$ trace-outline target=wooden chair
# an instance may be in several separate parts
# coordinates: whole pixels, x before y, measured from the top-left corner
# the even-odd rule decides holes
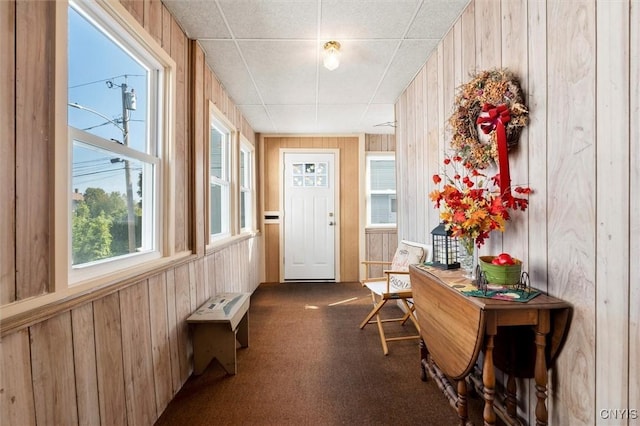
[[[409,265],[421,263],[426,260],[430,260],[432,249],[430,245],[403,240],[398,245],[392,261],[363,261],[366,270],[364,280],[361,281],[362,285],[370,290],[373,303],[373,308],[360,325],[361,330],[368,324],[376,323],[378,328],[384,354],[388,354],[387,342],[420,338],[420,328],[415,316],[409,272]],[[418,334],[398,337],[386,337],[383,324],[389,322],[399,322],[403,325],[410,319],[418,331]],[[381,319],[380,311],[389,300],[399,301],[405,313],[402,317]],[[380,265],[390,268],[383,271],[384,276],[376,277],[368,277],[370,265]]]

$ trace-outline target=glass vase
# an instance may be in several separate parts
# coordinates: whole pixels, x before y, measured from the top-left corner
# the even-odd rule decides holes
[[[464,272],[464,277],[472,280],[476,280],[476,266],[478,263],[477,255],[478,256],[477,250],[474,239],[469,237],[461,237],[459,240],[459,244],[460,262],[461,268]]]

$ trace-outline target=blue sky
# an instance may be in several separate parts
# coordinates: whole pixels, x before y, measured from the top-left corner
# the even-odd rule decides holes
[[[69,125],[92,133],[108,140],[112,139],[123,142],[122,123],[123,110],[122,105],[122,90],[120,86],[124,83],[131,89],[135,90],[137,102],[136,110],[131,112],[129,124],[129,146],[141,151],[145,151],[145,126],[144,122],[147,106],[146,69],[142,66],[113,41],[99,31],[82,16],[70,7],[69,11],[68,78],[68,102],[81,105],[83,109],[68,107]],[[124,168],[122,162],[111,162],[112,156],[100,151],[75,148],[74,153],[73,187],[82,192],[89,186],[102,187],[106,190],[124,192]]]

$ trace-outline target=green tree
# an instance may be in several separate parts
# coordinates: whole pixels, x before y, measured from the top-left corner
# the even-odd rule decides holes
[[[80,264],[105,258],[129,254],[128,229],[128,218],[126,196],[118,192],[108,193],[101,188],[87,188],[83,196],[83,201],[78,202],[73,218],[73,264]],[[137,203],[135,207],[136,233],[136,243],[141,244],[141,205]],[[141,179],[138,178],[138,192],[141,193]]]
[[[81,200],[77,205],[72,218],[72,263],[75,265],[107,258],[111,256],[111,248],[112,238],[110,229],[111,225],[111,219],[105,215],[102,210],[97,217],[93,217],[90,212],[90,208],[87,202]]]
[[[126,199],[121,193],[117,192],[106,193],[102,188],[87,188],[84,195],[84,200],[89,208],[91,217],[98,217],[102,211],[108,217],[117,217],[122,215],[126,215]]]

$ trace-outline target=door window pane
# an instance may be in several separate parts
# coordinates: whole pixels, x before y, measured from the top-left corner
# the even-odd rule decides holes
[[[295,188],[297,186],[314,187],[327,187],[328,183],[328,174],[327,176],[328,167],[326,162],[321,162],[317,163],[294,163],[292,173],[293,177],[292,184]]]

